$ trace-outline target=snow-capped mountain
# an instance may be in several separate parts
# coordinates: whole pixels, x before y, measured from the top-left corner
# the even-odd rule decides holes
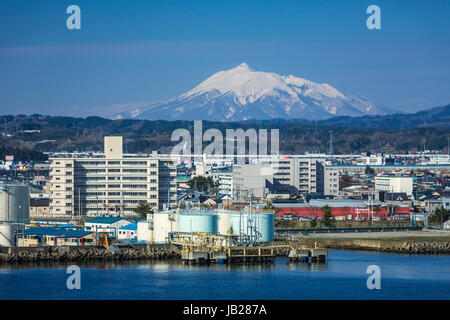
[[[319,120],[339,116],[358,116],[378,114],[387,114],[382,109],[377,107],[366,98],[344,94],[326,83],[320,84],[290,75],[284,76],[278,74],[258,71],[253,71],[245,62],[232,69],[218,72],[210,77],[193,89],[173,99],[114,115],[113,119],[132,118],[154,120],[200,120],[223,121],[237,121],[253,119],[271,119],[276,118],[291,119],[298,118]]]

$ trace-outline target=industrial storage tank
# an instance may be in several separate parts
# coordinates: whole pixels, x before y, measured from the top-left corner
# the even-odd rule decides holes
[[[270,241],[274,241],[274,213],[270,212],[262,212],[254,213],[242,212],[241,214],[238,212],[229,213],[230,217],[230,225],[232,233],[238,235],[240,229],[244,233],[248,234],[250,232],[247,227],[250,218],[250,224],[256,227],[257,232],[261,234],[259,240],[263,242]]]
[[[30,203],[29,186],[25,184],[0,184],[0,221],[7,221],[16,222],[29,220],[29,211]]]
[[[188,210],[180,213],[179,218],[179,232],[204,232],[217,234],[218,230],[218,215],[212,211],[204,211]]]
[[[223,235],[227,235],[230,233],[231,235],[231,227],[230,216],[230,212],[226,210],[218,210],[218,233]]]
[[[140,243],[145,242],[143,243],[148,243],[151,241],[152,235],[152,229],[151,222],[147,221],[148,220],[137,221],[137,241]]]
[[[15,237],[14,234],[14,227],[10,224],[0,223],[0,246],[14,246]]]
[[[152,215],[153,233],[151,241],[157,243],[168,243],[169,233],[173,232],[177,232],[179,228],[179,215],[173,211],[165,212],[158,212]]]

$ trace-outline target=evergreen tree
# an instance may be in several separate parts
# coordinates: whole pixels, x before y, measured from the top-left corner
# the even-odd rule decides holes
[[[153,213],[153,209],[152,208],[148,202],[142,201],[144,202],[140,202],[134,211],[140,218],[146,218],[147,216],[147,214],[149,214]]]
[[[324,225],[329,228],[333,226],[334,218],[332,214],[331,209],[328,205],[326,205],[321,208],[321,209],[323,213],[323,225]]]

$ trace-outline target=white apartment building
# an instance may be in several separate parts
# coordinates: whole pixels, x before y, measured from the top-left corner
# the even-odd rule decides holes
[[[339,189],[340,171],[338,168],[331,166],[325,166],[324,173],[324,190],[323,194],[326,196],[338,196],[339,194]]]
[[[147,202],[156,209],[162,209],[167,206],[176,207],[177,197],[176,166],[169,156],[162,156],[154,152],[146,157],[127,154],[123,154],[122,137],[104,137],[104,154],[88,157],[89,156],[80,157],[76,154],[71,154],[60,157],[51,158],[50,173],[51,180],[50,193],[50,214],[54,216],[75,215],[88,216],[111,215],[133,215],[135,207],[141,202]]]
[[[227,195],[231,197],[233,193],[233,175],[232,171],[227,173],[223,172],[218,174],[219,194],[222,195]]]
[[[411,196],[413,192],[413,184],[412,177],[390,176],[379,176],[375,178],[375,189],[381,191],[391,192],[396,193],[405,193],[409,196]]]
[[[322,194],[324,191],[324,169],[326,157],[317,155],[319,156],[281,156],[275,163],[271,159],[270,161],[262,160],[263,165],[264,164],[274,163],[273,177],[274,192],[283,193],[318,193]]]
[[[259,159],[259,164],[237,165],[233,165],[233,198],[236,199],[237,193],[240,191],[248,192],[248,190],[265,190],[266,193],[313,193],[337,196],[339,193],[339,181],[340,173],[338,169],[327,165],[326,156],[318,155],[316,156],[280,156],[278,160]],[[271,164],[273,170],[266,170]],[[272,174],[266,174],[262,172],[272,171]]]
[[[247,164],[243,165],[233,165],[232,188],[232,198],[235,200],[246,200],[251,198],[259,198],[264,199],[269,192],[270,194],[273,183],[273,175],[267,174],[264,170],[267,166],[259,164]]]

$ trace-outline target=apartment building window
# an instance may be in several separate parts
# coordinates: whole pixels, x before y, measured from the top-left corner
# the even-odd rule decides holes
[[[147,179],[147,177],[123,177],[123,180],[132,181],[146,181]]]
[[[148,163],[145,161],[123,161],[123,165],[145,165]]]
[[[120,173],[120,169],[108,169],[108,172],[115,173]]]
[[[145,192],[124,192],[123,195],[126,196],[147,196],[147,193]]]
[[[120,184],[111,184],[107,186],[109,187],[107,188],[120,188]]]
[[[123,188],[128,188],[135,189],[139,188],[144,189],[148,186],[144,185],[141,185],[129,184],[125,184],[124,183]]]
[[[148,171],[145,169],[123,169],[123,173],[145,173]]]
[[[80,177],[78,178],[77,179],[77,180],[82,181],[104,181],[105,179],[105,177]]]
[[[155,179],[151,179],[150,181],[151,183],[155,183],[158,181]]]
[[[72,183],[72,179],[66,179],[66,183]]]
[[[77,161],[77,164],[82,165],[105,165],[105,161]]]
[[[72,187],[66,187],[66,191],[72,191]]]
[[[66,164],[66,168],[71,168],[72,166],[72,164],[68,164],[70,163]]]
[[[115,180],[120,180],[120,177],[108,177],[108,180],[112,181]]]
[[[105,185],[84,185],[86,186],[82,186],[86,189],[98,189],[105,188]]]
[[[84,169],[80,170],[77,170],[79,174],[80,173],[105,173],[105,169]]]
[[[120,196],[121,193],[119,192],[108,192],[108,195],[111,196]]]
[[[120,165],[120,161],[108,161],[108,164],[111,165]]]
[[[150,167],[154,168],[154,167],[158,166],[154,163],[151,163]]]

